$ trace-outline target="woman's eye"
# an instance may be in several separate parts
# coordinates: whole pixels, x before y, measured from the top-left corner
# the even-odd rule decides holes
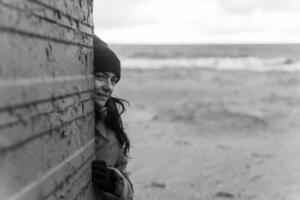
[[[106,78],[107,77],[103,74],[97,74],[95,78],[98,80],[105,80]]]
[[[112,78],[111,81],[112,84],[115,85],[118,83],[118,78]]]

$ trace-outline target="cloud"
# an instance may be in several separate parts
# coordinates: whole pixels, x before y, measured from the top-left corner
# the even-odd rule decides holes
[[[125,2],[124,0],[111,0],[109,1],[99,1],[95,6],[95,32],[99,34],[109,42],[122,43],[185,43],[202,42],[206,43],[213,42],[264,42],[276,42],[295,41],[299,42],[300,24],[300,12],[295,11],[300,10],[300,0],[292,0],[288,1],[278,0],[177,0],[129,0]]]
[[[217,0],[220,6],[224,11],[235,14],[248,14],[255,11],[260,10],[264,12],[299,12],[300,10],[300,1],[298,0],[288,0],[290,1],[284,0]]]
[[[144,14],[155,17],[154,18],[162,23],[179,23],[186,22],[192,19],[197,19],[208,14],[214,14],[211,12],[215,12],[216,8],[216,2],[213,0],[162,0],[149,0],[142,4],[140,8]]]
[[[93,25],[97,28],[108,29],[114,28],[125,27],[137,26],[143,24],[151,24],[156,22],[152,16],[148,15],[144,15],[139,8],[146,1],[136,0],[131,0],[127,1],[123,0],[107,0],[109,1],[101,0],[94,0],[94,20],[95,24]]]
[[[300,42],[298,35],[299,31],[290,31],[285,29],[277,30],[260,27],[259,29],[251,28],[243,30],[238,26],[233,28],[237,31],[229,30],[231,31],[224,31],[223,27],[218,27],[218,29],[200,30],[192,26],[179,26],[181,27],[170,25],[148,25],[144,26],[135,27],[127,28],[121,28],[113,30],[96,30],[97,35],[99,33],[103,39],[109,43],[139,43],[143,44],[148,43],[152,44],[155,43],[167,43],[171,44],[178,43],[189,43],[193,44],[198,43],[262,43],[287,42],[291,43]]]

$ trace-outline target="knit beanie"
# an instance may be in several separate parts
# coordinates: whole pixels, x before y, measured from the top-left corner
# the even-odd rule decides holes
[[[107,44],[98,37],[95,34],[93,37],[94,58],[94,74],[101,72],[107,71],[115,73],[118,78],[120,79],[121,75],[121,66],[120,61],[116,54],[111,50]]]

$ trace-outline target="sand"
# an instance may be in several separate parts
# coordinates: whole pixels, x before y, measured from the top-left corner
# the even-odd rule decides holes
[[[254,199],[291,200],[296,200],[300,199],[300,104],[300,73],[276,72],[224,71],[187,69],[176,70],[167,69],[150,71],[134,70],[125,70],[121,81],[116,90],[116,94],[129,100],[131,104],[128,111],[124,116],[125,125],[132,142],[131,158],[127,167],[135,187],[135,195],[137,200],[151,199],[174,200],[205,199],[241,199],[250,200]]]

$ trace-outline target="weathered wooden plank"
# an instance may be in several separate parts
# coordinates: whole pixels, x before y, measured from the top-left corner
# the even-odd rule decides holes
[[[93,28],[92,7],[91,2],[85,0],[80,4],[80,1],[75,0],[75,1],[69,0],[71,1],[61,0],[52,1],[34,0],[22,0],[24,1],[16,0],[0,0],[0,4],[4,5],[11,6],[22,9],[38,15],[39,16],[43,16],[56,21],[56,22],[61,23],[68,22],[65,24],[77,24],[79,23],[86,27]],[[81,9],[80,5],[83,7]]]
[[[76,104],[63,110],[45,114],[40,116],[26,119],[25,118],[18,122],[9,126],[4,126],[0,131],[0,137],[2,142],[0,144],[0,155],[6,152],[10,152],[18,148],[20,148],[27,143],[29,143],[38,138],[42,137],[50,132],[54,129],[61,129],[62,135],[68,135],[68,133],[62,128],[68,124],[72,124],[72,122],[76,121],[87,114],[92,113],[93,109],[93,101],[88,101],[82,103]]]
[[[47,0],[27,0],[41,5],[44,7],[51,8],[55,10],[57,9],[58,10],[63,14],[82,21],[88,25],[93,27],[93,18],[92,11],[93,11],[92,7],[93,1],[91,0],[68,0],[70,1],[62,0],[51,1]]]
[[[28,30],[32,31],[36,29],[30,29],[30,26],[34,28],[38,25],[47,28],[46,30],[41,29],[37,30],[47,33],[47,29],[57,32],[58,31],[64,35],[64,31],[73,30],[76,34],[83,35],[92,36],[92,32],[93,28],[90,26],[85,25],[82,21],[71,17],[63,15],[59,10],[48,9],[38,4],[27,1],[22,2],[18,0],[0,0],[1,15],[3,17],[1,22],[2,26],[6,25],[7,26],[16,25],[19,29]],[[8,20],[2,20],[7,18],[5,17],[9,16]],[[53,29],[57,27],[60,29]],[[22,22],[22,24],[19,23]]]
[[[55,41],[63,42],[68,44],[79,45],[87,47],[91,47],[92,41],[92,28],[85,28],[86,33],[85,34],[78,28],[82,28],[78,23],[74,24],[75,28],[70,27],[65,24],[59,24],[52,20],[45,17],[39,16],[33,13],[29,10],[24,10],[13,7],[9,7],[5,6],[0,2],[0,30],[7,32],[14,33],[19,33],[23,35],[27,34],[28,36],[41,38],[48,39]]]
[[[62,98],[44,102],[29,104],[25,106],[15,107],[13,108],[15,109],[5,109],[0,112],[0,130],[4,128],[4,127],[17,125],[17,123],[26,123],[27,120],[31,118],[36,118],[40,117],[44,115],[55,114],[55,112],[60,113],[64,113],[67,108],[77,106],[84,106],[84,102],[90,101],[93,95],[89,92],[83,92],[85,93],[76,94],[72,95]],[[0,131],[0,135],[1,135],[1,131]]]
[[[87,199],[92,200],[97,198],[93,195],[95,194],[94,189],[92,186],[91,181],[91,176],[89,176],[90,182],[88,182],[81,187],[81,190],[78,191],[77,194],[72,200],[80,200],[85,199],[83,200]]]
[[[38,137],[34,138],[23,143],[15,148],[11,148],[11,151],[9,146],[0,153],[1,158],[7,159],[12,155],[21,157],[19,158],[21,159],[13,161],[13,163],[26,162],[29,160],[30,156],[33,153],[40,153],[35,157],[38,163],[38,158],[41,158],[40,154],[46,154],[41,157],[44,158],[52,158],[51,162],[47,163],[47,166],[49,163],[62,159],[59,157],[56,158],[53,154],[60,154],[59,150],[61,147],[62,153],[70,151],[73,145],[78,145],[84,143],[85,139],[83,138],[92,137],[93,135],[93,129],[92,131],[93,124],[89,121],[93,121],[93,113],[91,112],[85,115],[75,119],[72,121],[65,123],[59,127],[56,127],[50,130],[46,131]],[[29,157],[22,153],[26,150]],[[47,150],[53,150],[55,151],[46,151]],[[33,151],[35,150],[42,150],[40,151]],[[23,157],[18,155],[23,155]]]
[[[49,170],[39,174],[39,175],[29,183],[17,186],[14,182],[14,188],[10,187],[6,189],[6,194],[2,195],[3,199],[12,200],[39,200],[46,199],[52,196],[55,192],[60,190],[60,187],[64,188],[71,184],[76,180],[76,178],[90,168],[90,163],[93,158],[94,146],[94,139],[92,139],[83,146],[75,151],[69,156],[68,156],[61,162],[54,167]],[[40,170],[40,167],[35,167],[39,170]],[[19,181],[17,184],[19,184],[20,180]]]
[[[93,131],[91,130],[93,127],[93,115],[89,115],[83,119],[75,121],[71,124],[66,126],[62,129],[55,129],[37,140],[32,141],[22,146],[23,147],[0,156],[4,162],[0,164],[0,188],[10,188],[10,194],[15,193],[33,180],[38,179],[42,175],[46,173],[59,163],[68,158],[69,155],[76,151],[82,146],[86,144],[93,136]],[[49,188],[43,188],[51,191],[56,190],[52,186]],[[79,162],[85,162],[83,159]],[[63,177],[67,177],[66,173]],[[57,185],[60,182],[56,182]],[[64,184],[69,184],[68,182]]]
[[[83,163],[84,166],[79,169],[73,176],[71,176],[69,180],[58,185],[57,190],[53,190],[45,199],[46,200],[68,199],[72,199],[72,200],[77,198],[82,199],[91,200],[92,195],[92,190],[90,165],[89,163],[94,159],[94,155],[90,157],[92,158]],[[84,195],[88,193],[90,194],[86,195]],[[65,184],[68,183],[70,184]]]
[[[8,79],[29,78],[44,77],[69,76],[81,74],[82,75],[88,75],[92,73],[93,69],[93,53],[92,49],[57,43],[49,41],[45,41],[34,38],[30,38],[19,35],[4,33],[0,33],[0,43],[2,48],[0,48],[0,77],[1,81]]]
[[[7,5],[0,2],[0,30],[7,32],[14,33],[18,33],[29,36],[33,37],[37,37],[65,43],[68,44],[79,45],[91,48],[92,40],[92,28],[88,28],[84,26],[78,22],[74,24],[69,22],[61,23],[63,22],[58,23],[54,20],[43,16],[38,15],[34,13],[34,9],[29,10],[29,8],[25,9],[21,9],[14,6]],[[47,10],[44,12],[48,14]],[[35,9],[37,10],[43,10],[41,9]],[[67,18],[66,21],[70,21]],[[81,27],[84,30],[80,30]]]
[[[92,76],[73,76],[69,77],[44,78],[28,79],[23,80],[19,79],[15,80],[7,81],[0,80],[0,94],[6,94],[0,96],[0,109],[12,109],[12,107],[37,102],[59,98],[64,97],[70,95],[76,94],[80,95],[80,93],[88,91],[92,91],[94,81]]]

